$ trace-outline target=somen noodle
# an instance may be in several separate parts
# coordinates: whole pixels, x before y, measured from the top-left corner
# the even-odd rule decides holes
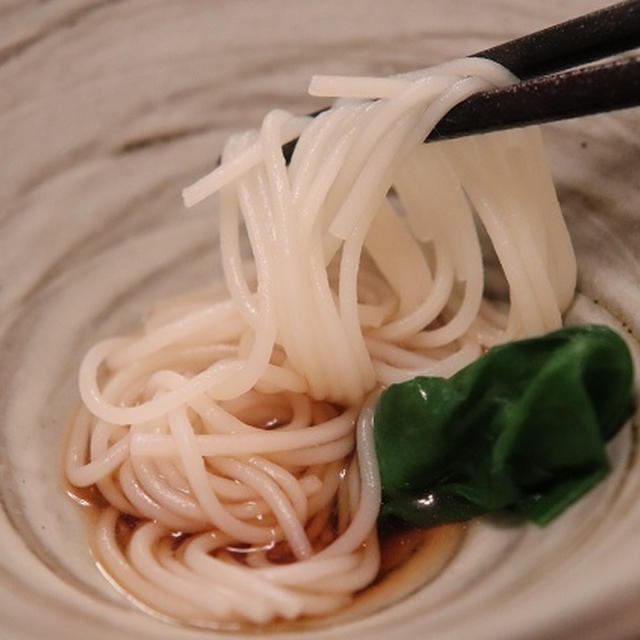
[[[372,408],[377,388],[421,374],[449,377],[496,343],[557,329],[575,290],[575,258],[545,161],[539,130],[531,128],[425,145],[423,139],[449,109],[473,93],[516,81],[507,70],[487,60],[463,59],[413,74],[388,78],[315,77],[310,88],[315,95],[340,97],[333,108],[313,119],[273,110],[259,129],[230,137],[219,167],[183,192],[188,206],[218,192],[221,251],[228,298],[203,290],[157,304],[139,335],[107,339],[91,347],[80,367],[79,384],[82,401],[67,448],[66,476],[74,486],[95,486],[106,501],[95,530],[95,551],[102,566],[132,596],[162,613],[191,622],[266,622],[335,612],[375,579],[380,565],[376,526],[381,492],[372,437]],[[489,237],[508,283],[508,303],[486,298],[481,234]],[[243,264],[241,224],[251,246],[253,265]],[[280,147],[298,136],[295,153],[287,166]]]

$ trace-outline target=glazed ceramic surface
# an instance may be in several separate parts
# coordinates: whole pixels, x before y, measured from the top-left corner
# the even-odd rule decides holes
[[[77,402],[76,371],[84,351],[94,340],[133,328],[152,301],[220,278],[215,207],[209,200],[186,214],[179,191],[213,166],[228,133],[256,125],[267,110],[278,107],[304,114],[325,105],[305,94],[312,73],[383,74],[402,72],[473,52],[606,4],[592,0],[561,3],[505,0],[327,1],[319,2],[174,0],[170,1],[6,0],[0,3],[0,568],[0,638],[10,640],[128,637],[132,640],[228,638],[230,634],[178,626],[138,610],[102,577],[89,554],[86,520],[65,491],[59,467],[64,433]],[[469,529],[460,552],[436,578],[404,600],[363,618],[292,633],[277,631],[273,637],[335,638],[435,638],[445,640],[623,639],[640,633],[640,462],[636,453],[636,426],[630,423],[611,446],[614,471],[598,489],[545,530],[495,521],[479,521]],[[545,135],[560,199],[578,252],[580,293],[568,321],[590,318],[613,324],[628,337],[637,359],[636,339],[640,334],[640,109],[546,126]]]

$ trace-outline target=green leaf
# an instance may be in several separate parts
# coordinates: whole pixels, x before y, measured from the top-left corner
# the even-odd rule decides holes
[[[463,520],[476,515],[513,507],[538,524],[546,524],[599,482],[609,470],[604,443],[614,435],[630,414],[633,370],[629,349],[619,335],[604,326],[567,327],[542,337],[509,343],[496,347],[449,379],[420,377],[390,387],[382,393],[376,408],[374,433],[383,489],[382,518],[391,515],[421,526]]]

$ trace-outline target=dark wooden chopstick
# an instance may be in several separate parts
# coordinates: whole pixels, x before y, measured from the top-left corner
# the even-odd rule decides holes
[[[628,0],[521,37],[477,53],[476,57],[484,57],[499,63],[506,67],[522,80],[579,65],[624,52],[640,46],[640,0]]]
[[[496,130],[566,119],[632,107],[640,105],[640,55],[611,62],[549,75],[544,74],[599,60],[640,47],[640,0],[628,0],[479,52],[474,56],[490,59],[503,65],[525,81],[510,86],[473,95],[452,109],[440,122],[424,142],[440,140]],[[285,158],[289,161],[297,141],[293,140],[282,147]],[[318,116],[325,108],[310,115]]]
[[[433,141],[504,129],[572,118],[632,107],[640,105],[640,55],[600,65],[585,67],[532,79],[500,89],[475,94],[449,111],[425,140]]]

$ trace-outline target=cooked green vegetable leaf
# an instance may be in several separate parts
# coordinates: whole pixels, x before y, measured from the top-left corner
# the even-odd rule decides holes
[[[388,387],[381,395],[376,408],[374,433],[383,489],[382,517],[393,515],[420,527],[464,520],[480,514],[512,507],[541,526],[549,522],[603,479],[609,470],[605,444],[630,416],[633,370],[630,352],[621,337],[604,326],[568,327],[541,337],[499,345],[449,379],[422,377]]]

